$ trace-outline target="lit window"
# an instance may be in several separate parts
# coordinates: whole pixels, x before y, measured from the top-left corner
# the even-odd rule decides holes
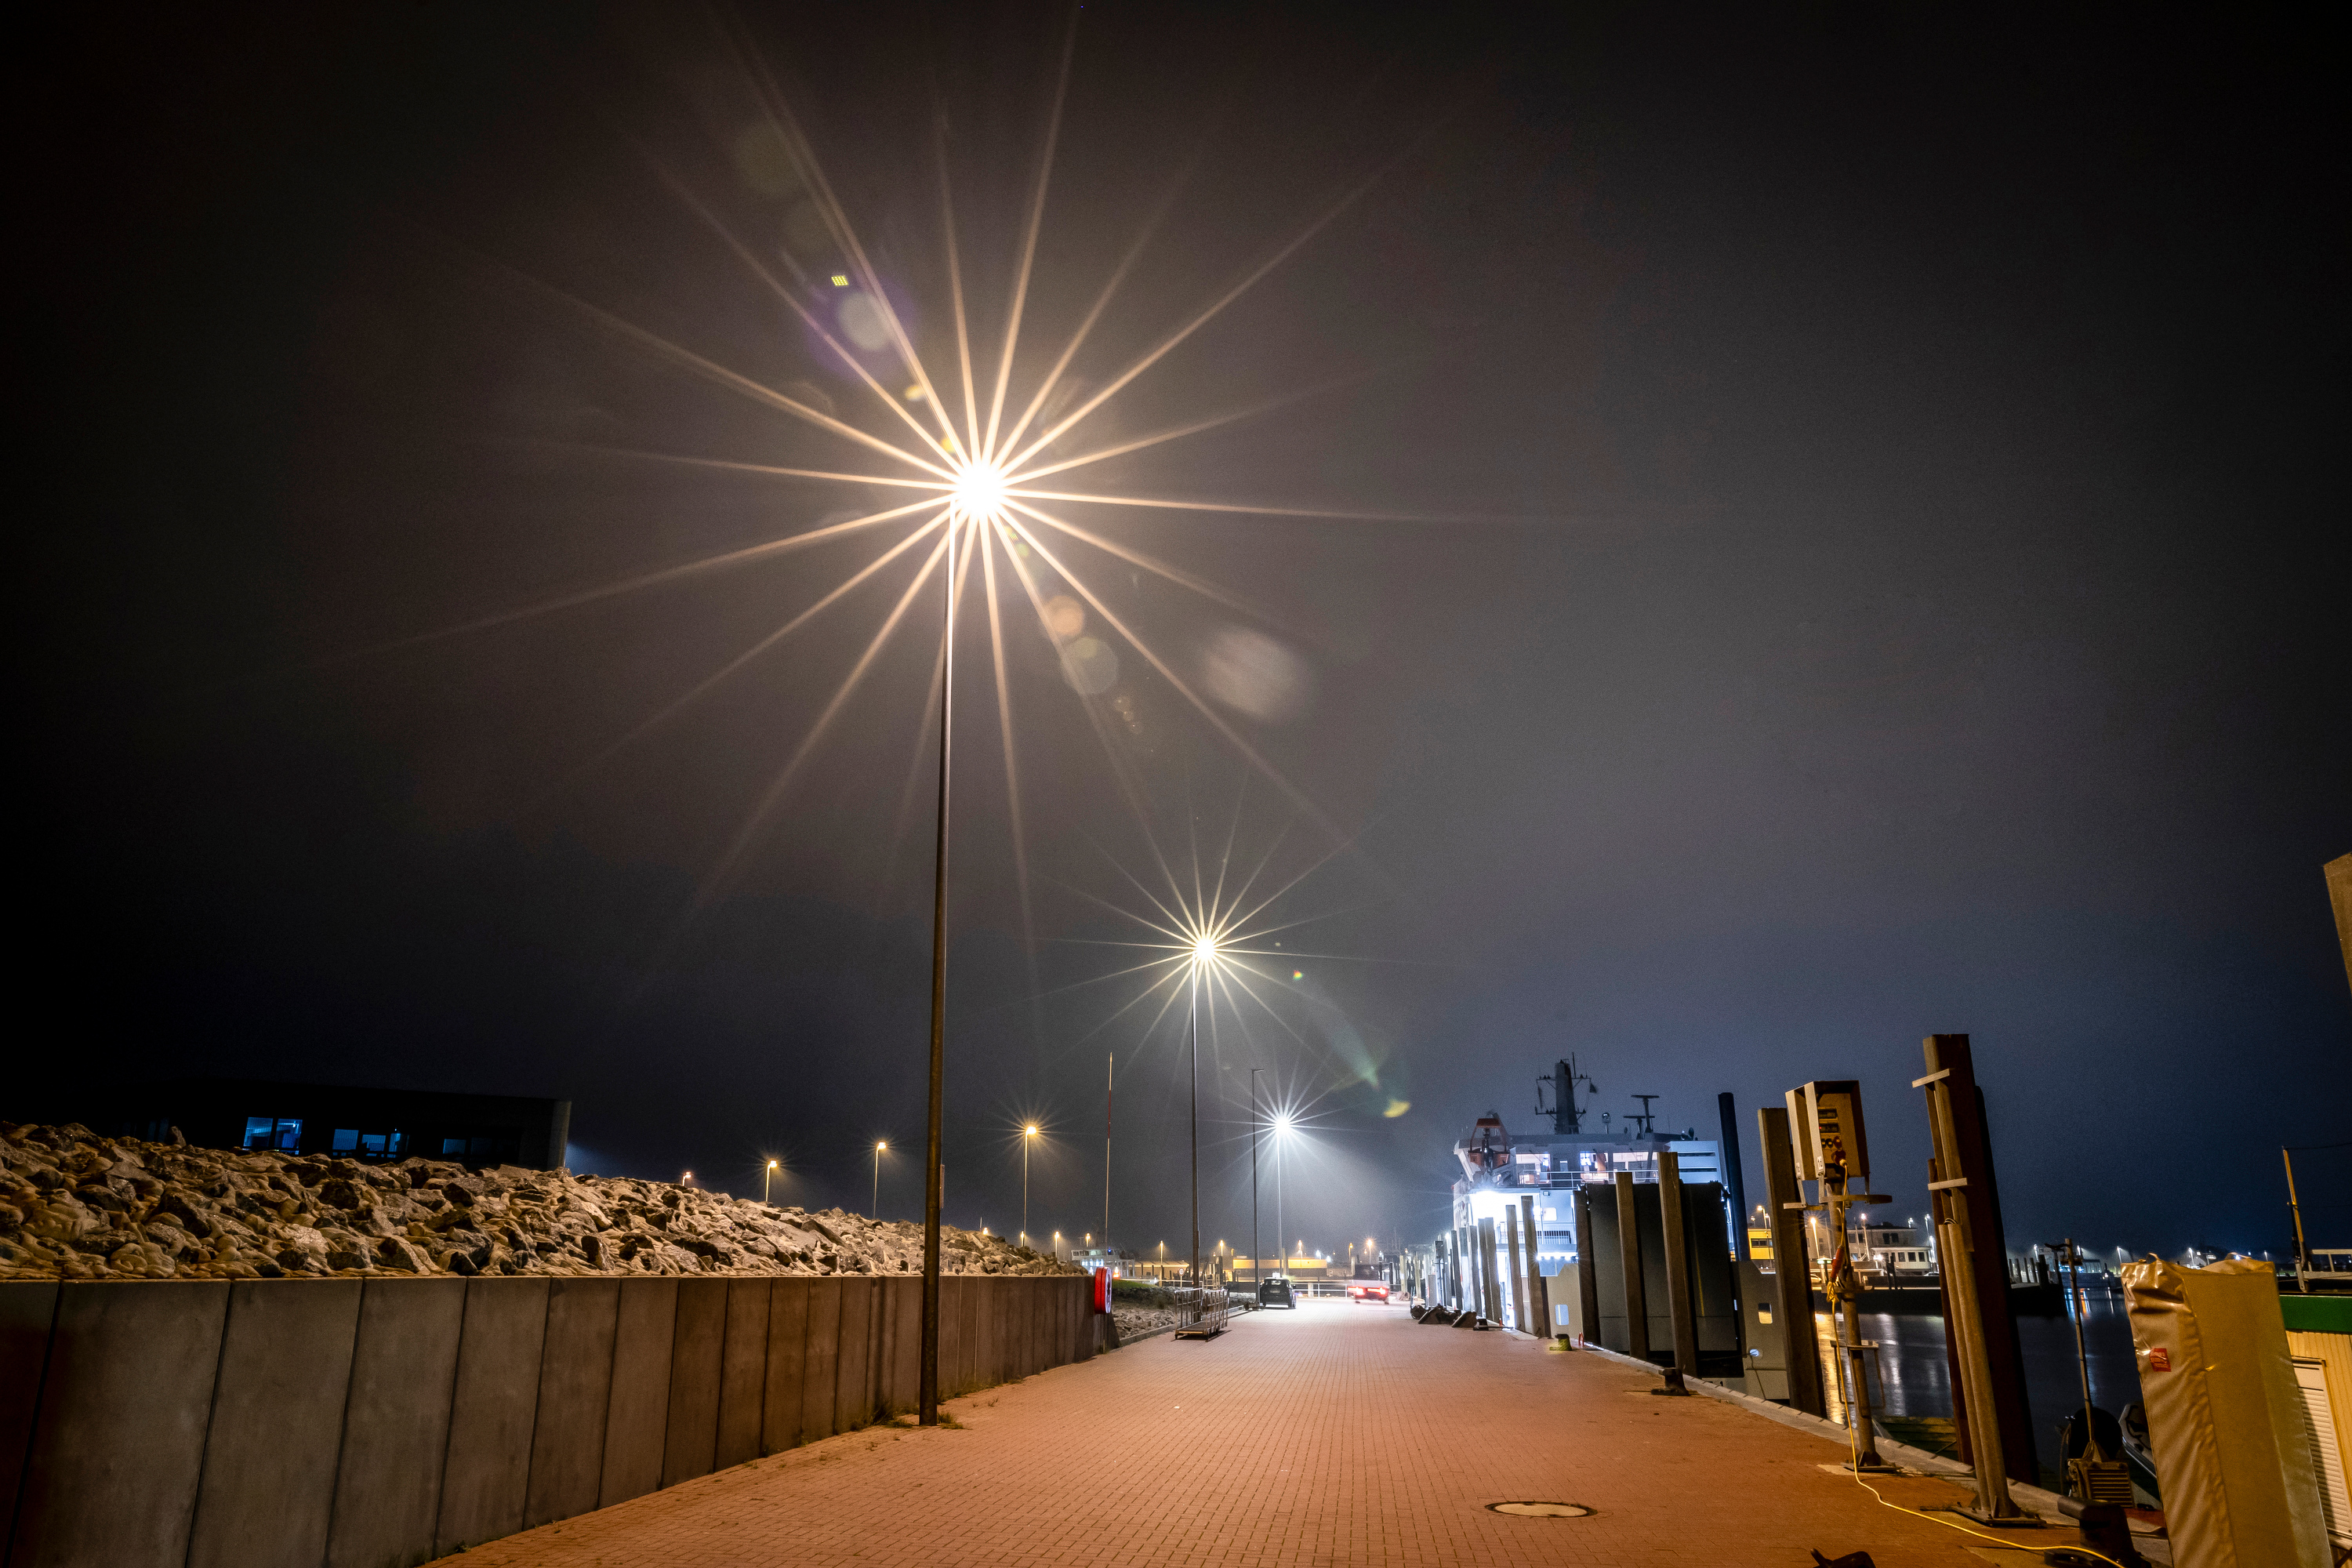
[[[360,1147],[361,1136],[357,1130],[348,1129],[338,1129],[333,1132],[332,1150],[338,1153],[352,1152]]]
[[[302,1123],[299,1119],[247,1117],[245,1148],[249,1150],[267,1149],[286,1152],[298,1152]]]

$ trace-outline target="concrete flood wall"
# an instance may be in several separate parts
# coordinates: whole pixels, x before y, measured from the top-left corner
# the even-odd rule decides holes
[[[802,1279],[525,1279],[0,1283],[0,1493],[7,1568],[402,1568],[914,1409],[919,1373],[921,1281],[913,1277]],[[941,1397],[950,1397],[1089,1357],[1096,1340],[1087,1279],[965,1277],[942,1280]]]

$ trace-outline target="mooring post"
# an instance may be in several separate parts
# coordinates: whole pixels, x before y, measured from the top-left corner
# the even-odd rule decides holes
[[[1491,1322],[1501,1322],[1501,1307],[1497,1264],[1497,1249],[1495,1222],[1490,1218],[1482,1218],[1477,1225],[1480,1279],[1484,1305],[1478,1314]]]
[[[1578,1289],[1580,1337],[1590,1343],[1600,1343],[1600,1321],[1597,1271],[1598,1267],[1592,1196],[1590,1186],[1580,1182],[1573,1195],[1578,1266]]]
[[[1528,1315],[1534,1326],[1528,1331],[1540,1337],[1549,1337],[1552,1331],[1548,1300],[1539,1264],[1534,1196],[1523,1194],[1521,1200],[1522,1226],[1528,1242],[1525,1277]]]
[[[1811,1278],[1801,1191],[1796,1178],[1789,1115],[1785,1107],[1758,1109],[1759,1138],[1771,1231],[1778,1311],[1781,1323],[1790,1405],[1810,1415],[1827,1415],[1811,1302]]]
[[[1973,1259],[1971,1280],[1974,1316],[1987,1378],[1986,1390],[2000,1437],[2004,1470],[2011,1479],[2032,1485],[2039,1474],[2034,1433],[2024,1385],[2021,1347],[2011,1300],[2004,1231],[1982,1090],[1974,1079],[1969,1037],[1958,1034],[1927,1037],[1922,1047],[1927,1072],[1914,1087],[1941,1085],[1946,1143],[1935,1152],[1945,1163],[1936,1179],[1957,1178],[1956,1184],[1938,1189],[1962,1218],[1961,1235]],[[1952,1336],[1948,1353],[1960,1400],[1977,1398],[1958,1362],[1960,1336]],[[1952,1268],[1938,1257],[1938,1269],[1950,1311],[1961,1310],[1953,1294]],[[1961,1436],[1967,1443],[1969,1419],[1963,1410]],[[1973,1451],[1964,1446],[1961,1458],[1973,1464]],[[1931,1122],[1938,1096],[1929,1094]]]
[[[1525,1332],[1533,1332],[1528,1314],[1520,1234],[1519,1216],[1517,1205],[1507,1205],[1504,1212],[1511,1298],[1510,1325]]]
[[[1753,1260],[1748,1236],[1749,1221],[1744,1185],[1744,1169],[1733,1096],[1728,1090],[1718,1094],[1721,1146],[1720,1167],[1727,1198],[1736,1218],[1732,1238],[1735,1258],[1741,1261]]]
[[[1650,1350],[1644,1285],[1643,1275],[1638,1215],[1633,1177],[1630,1171],[1618,1171],[1615,1175],[1619,1226],[1620,1258],[1623,1279],[1622,1287],[1627,1320],[1628,1354],[1637,1360],[1648,1360]]]
[[[2021,1515],[2008,1489],[2008,1456],[2002,1408],[1979,1286],[1988,1259],[1979,1254],[1969,1190],[1972,1183],[1982,1185],[1982,1171],[1969,1169],[1965,1144],[1955,1112],[1956,1089],[1972,1090],[1966,1037],[1935,1036],[1924,1043],[1928,1073],[1914,1084],[1927,1091],[1932,1148],[1930,1197],[1937,1235],[1938,1269],[1943,1284],[1949,1345],[1960,1376],[1960,1408],[1977,1492],[1973,1508],[1963,1510],[1986,1521],[2017,1519]],[[1996,1299],[2006,1316],[2005,1276]]]
[[[1687,1376],[1697,1375],[1695,1302],[1682,1200],[1678,1154],[1669,1149],[1659,1152],[1659,1189],[1665,1254],[1669,1319],[1675,1368]]]

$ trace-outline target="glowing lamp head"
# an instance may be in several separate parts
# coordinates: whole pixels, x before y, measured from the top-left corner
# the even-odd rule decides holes
[[[1287,1112],[1276,1113],[1273,1121],[1273,1129],[1277,1133],[1286,1133],[1293,1128],[1294,1118]]]
[[[1034,1124],[1029,1124],[1024,1127],[1024,1136],[1033,1137],[1038,1135],[1040,1129]]]
[[[958,509],[968,516],[983,517],[995,513],[1002,507],[1007,479],[998,467],[989,462],[975,460],[961,464],[955,471],[951,493]]]
[[[1219,950],[1218,942],[1213,936],[1204,934],[1195,939],[1192,945],[1192,954],[1194,962],[1203,963],[1210,962],[1217,956]]]
[[[886,1141],[877,1141],[874,1146],[877,1152],[887,1151],[887,1145]]]

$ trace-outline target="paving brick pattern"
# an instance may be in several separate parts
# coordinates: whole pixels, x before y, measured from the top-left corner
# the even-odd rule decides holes
[[[659,1565],[1152,1563],[1165,1568],[1454,1564],[1475,1568],[1538,1564],[1810,1568],[1815,1547],[1830,1557],[1865,1549],[1881,1568],[1982,1568],[1968,1537],[1880,1506],[1849,1478],[1824,1472],[1834,1445],[1711,1399],[1650,1396],[1654,1378],[1589,1354],[1555,1354],[1519,1336],[1418,1326],[1402,1309],[1332,1304],[1248,1316],[1214,1342],[1157,1339],[949,1404],[960,1429],[866,1428],[478,1548],[445,1562],[471,1568],[655,1568]],[[1496,1516],[1486,1503],[1552,1499],[1592,1507],[1594,1517],[1560,1521]],[[1889,1496],[1914,1508],[1959,1498],[1952,1483],[1921,1478],[1880,1483]]]

